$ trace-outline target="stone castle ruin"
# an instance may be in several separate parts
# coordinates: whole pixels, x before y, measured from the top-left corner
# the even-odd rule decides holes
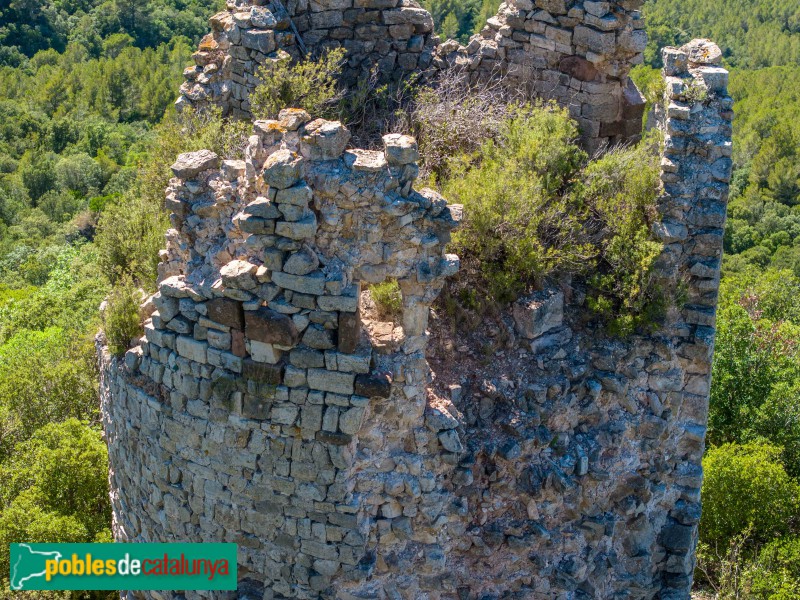
[[[179,155],[166,197],[172,224],[161,259],[159,291],[148,302],[144,337],[120,360],[108,356],[100,337],[102,412],[109,450],[114,535],[118,541],[237,542],[240,586],[238,592],[126,592],[129,598],[376,599],[688,599],[692,581],[723,233],[730,173],[732,105],[717,46],[703,40],[664,50],[666,97],[655,118],[664,134],[660,218],[654,232],[665,246],[657,270],[665,285],[685,290],[685,298],[656,333],[615,340],[584,317],[580,294],[555,287],[514,304],[515,364],[494,360],[492,380],[478,381],[467,352],[453,348],[458,373],[431,373],[428,310],[460,262],[445,249],[463,211],[429,189],[416,189],[418,150],[412,137],[384,135],[382,150],[350,149],[347,127],[286,108],[275,121],[258,121],[239,160],[222,160],[209,150]],[[410,0],[292,0],[286,5],[233,4],[215,18],[183,86],[179,104],[217,103],[228,113],[246,117],[256,67],[284,51],[295,57],[339,44],[349,52],[346,78],[358,78],[376,66],[387,79],[461,64],[478,78],[503,73],[568,106],[583,128],[587,147],[636,138],[644,104],[626,74],[645,46],[638,0],[518,0],[504,5],[466,48],[434,36],[430,15]],[[398,280],[402,293],[402,331],[387,345],[363,313],[362,286],[390,279]]]

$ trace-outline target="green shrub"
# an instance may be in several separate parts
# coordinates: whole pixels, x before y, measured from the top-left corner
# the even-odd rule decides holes
[[[773,446],[752,443],[744,445],[726,444],[708,451],[703,461],[705,476],[702,489],[703,512],[700,527],[701,540],[713,547],[726,547],[735,536],[751,527],[754,541],[768,540],[789,530],[791,522],[798,513],[798,486],[789,476],[780,460],[780,449]]]
[[[371,297],[375,305],[380,318],[394,321],[398,319],[402,311],[402,295],[398,284],[396,280],[388,280],[380,284],[371,285],[369,289]]]
[[[443,182],[442,191],[449,201],[465,204],[465,221],[453,237],[455,250],[464,259],[476,262],[488,286],[489,294],[501,302],[510,301],[530,287],[541,284],[546,277],[559,268],[577,270],[581,264],[595,257],[592,247],[578,242],[582,222],[588,215],[564,193],[571,178],[575,175],[586,156],[573,142],[577,136],[577,126],[559,109],[542,109],[534,112],[529,119],[513,118],[506,122],[498,142],[490,140],[483,144],[477,156],[463,156],[451,165],[451,175]]]
[[[104,329],[110,352],[116,356],[122,356],[130,347],[133,339],[142,335],[142,328],[139,309],[141,301],[141,291],[134,286],[129,279],[117,284],[109,295],[103,316]]]
[[[659,181],[658,155],[647,141],[633,148],[615,149],[588,165],[583,172],[578,194],[582,202],[591,208],[595,229],[600,235],[597,271],[588,278],[593,291],[588,305],[609,321],[612,330],[620,334],[629,334],[637,327],[651,323],[658,319],[665,310],[665,294],[654,278],[653,266],[662,249],[662,245],[651,238],[650,227],[657,217],[655,202]]]
[[[503,123],[497,140],[486,140],[476,153],[462,155],[449,164],[448,174],[441,187],[447,200],[464,204],[465,221],[453,237],[454,250],[461,256],[465,266],[462,279],[474,271],[483,280],[478,288],[488,290],[488,298],[504,304],[533,288],[542,287],[551,277],[579,275],[589,284],[589,304],[621,334],[655,320],[663,311],[663,296],[651,270],[662,246],[651,238],[650,227],[657,215],[655,204],[659,183],[658,158],[650,141],[633,148],[616,150],[591,164],[576,142],[578,129],[565,110],[550,106],[525,109]]]
[[[283,108],[303,108],[316,117],[330,116],[337,95],[336,86],[346,53],[344,49],[327,50],[316,60],[303,60],[293,64],[288,54],[283,51],[279,58],[267,62],[258,69],[257,76],[261,82],[250,95],[251,113],[255,119],[274,119]]]
[[[158,252],[165,245],[164,236],[169,224],[168,217],[160,202],[156,203],[144,196],[131,194],[108,202],[99,217],[95,242],[98,251],[100,264],[110,280],[114,282],[124,277],[132,277],[149,287],[154,285],[157,274]]]
[[[800,537],[788,537],[772,541],[763,548],[759,554],[757,562],[751,570],[751,592],[753,597],[768,600],[793,600],[800,597]]]

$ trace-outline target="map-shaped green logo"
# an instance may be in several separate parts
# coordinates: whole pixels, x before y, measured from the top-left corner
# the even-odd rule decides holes
[[[11,544],[11,550],[10,573],[10,586],[11,590],[20,590],[25,589],[26,583],[33,579],[42,578],[44,579],[46,575],[46,560],[60,560],[62,557],[61,553],[54,551],[40,551],[32,549],[29,544]]]

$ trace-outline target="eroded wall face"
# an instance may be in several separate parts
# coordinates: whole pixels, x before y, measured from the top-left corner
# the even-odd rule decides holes
[[[642,0],[609,2],[554,0],[516,0],[502,4],[498,13],[465,48],[453,40],[443,43],[433,32],[432,16],[413,0],[325,0],[321,2],[293,0],[286,5],[268,2],[264,6],[229,2],[228,10],[211,18],[212,33],[205,37],[194,57],[197,66],[186,70],[178,106],[218,104],[226,113],[245,118],[250,116],[249,94],[258,83],[257,70],[285,55],[295,60],[305,55],[314,57],[325,48],[344,48],[348,53],[343,75],[343,84],[353,88],[372,74],[393,82],[419,74],[434,80],[438,70],[452,67],[463,70],[474,84],[502,78],[507,86],[529,97],[553,100],[568,108],[581,127],[585,144],[591,152],[607,145],[637,140],[640,134],[645,101],[628,76],[631,66],[641,62],[647,39],[639,12]]]
[[[161,259],[159,293],[150,300],[144,338],[120,360],[108,358],[101,344],[102,414],[108,442],[115,537],[121,541],[227,541],[239,544],[240,590],[234,594],[187,592],[185,597],[439,599],[688,598],[693,572],[723,230],[731,164],[731,104],[717,47],[702,41],[665,52],[667,90],[659,121],[665,136],[657,235],[665,244],[658,271],[666,287],[684,286],[686,303],[671,310],[663,327],[651,335],[612,340],[584,315],[582,299],[556,290],[521,300],[513,309],[517,332],[516,363],[495,357],[497,377],[473,390],[447,389],[444,371],[434,382],[426,357],[428,310],[459,261],[444,250],[462,212],[432,191],[414,189],[418,155],[415,142],[404,136],[385,136],[383,152],[348,149],[349,133],[341,124],[312,119],[302,111],[284,110],[279,121],[257,121],[242,160],[222,161],[208,150],[179,156],[167,195],[172,224]],[[360,312],[359,285],[397,278],[403,293],[403,331],[391,345],[367,334]],[[178,597],[172,593],[130,593],[153,598]],[[465,372],[472,364],[466,355],[455,360]]]

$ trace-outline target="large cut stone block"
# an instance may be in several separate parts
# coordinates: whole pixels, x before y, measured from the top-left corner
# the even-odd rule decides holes
[[[186,336],[178,336],[176,343],[176,349],[178,354],[190,360],[203,364],[207,363],[207,354],[208,344],[205,342],[198,341]]]
[[[171,168],[175,176],[184,179],[192,179],[204,171],[218,168],[219,164],[219,158],[217,154],[208,150],[199,150],[201,151],[180,154]]]
[[[209,320],[213,321],[232,328],[240,330],[244,328],[244,319],[242,303],[228,298],[219,298],[209,301],[206,305]]]
[[[335,372],[322,369],[308,369],[307,380],[309,388],[338,394],[351,395],[354,391],[354,385],[355,375],[350,373]]]
[[[293,347],[298,343],[299,335],[295,325],[291,318],[266,307],[262,307],[256,311],[247,311],[245,315],[245,333],[249,339],[270,344],[275,344],[285,347]]]

